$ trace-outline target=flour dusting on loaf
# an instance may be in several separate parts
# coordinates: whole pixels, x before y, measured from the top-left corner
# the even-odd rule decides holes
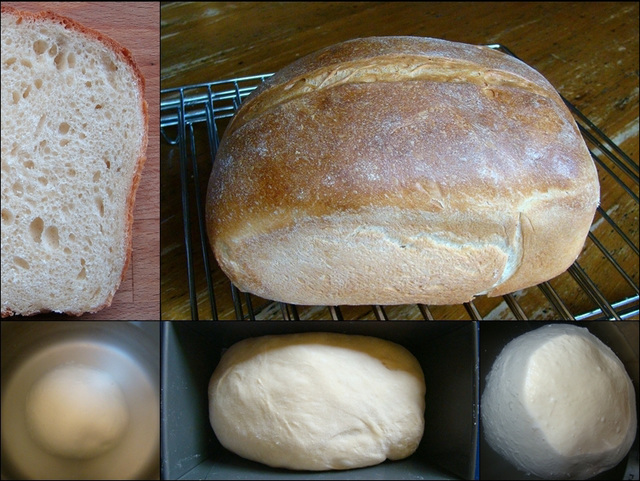
[[[207,221],[209,237],[220,267],[239,288],[270,299],[297,304],[449,304],[465,302],[480,294],[500,295],[543,282],[565,271],[580,253],[600,198],[596,169],[573,118],[554,88],[536,71],[516,59],[488,48],[419,37],[372,37],[345,42],[306,56],[272,76],[247,99],[224,133],[212,172],[207,196]]]

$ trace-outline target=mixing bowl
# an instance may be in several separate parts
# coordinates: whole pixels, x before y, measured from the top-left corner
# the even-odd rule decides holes
[[[159,479],[159,366],[160,325],[156,322],[3,321],[1,326],[2,440],[2,479]],[[27,412],[27,406],[37,390],[34,386],[55,382],[57,373],[68,367],[90,373],[97,373],[114,383],[126,410],[126,427],[119,430],[117,439],[107,451],[81,458],[64,455],[65,449],[48,448],[33,430],[32,414]],[[49,406],[47,398],[39,400],[41,413],[44,418],[53,414],[77,420],[84,417],[72,412],[64,412],[64,405],[53,408],[60,397],[73,400],[69,405],[69,410],[87,409],[88,413],[100,411],[69,394],[68,390],[73,388],[74,379],[68,379],[57,393],[49,389],[47,395],[53,398]],[[95,402],[96,398],[79,389],[85,393],[86,402]],[[56,419],[52,419],[54,426],[64,426]]]

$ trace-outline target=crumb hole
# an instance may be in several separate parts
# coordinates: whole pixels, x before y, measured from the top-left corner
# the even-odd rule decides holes
[[[82,267],[82,268],[77,276],[77,280],[82,280],[86,279],[86,271],[84,267]]]
[[[106,63],[107,65],[107,69],[112,72],[114,72],[118,70],[118,68],[116,64],[110,59],[107,59]]]
[[[56,44],[53,44],[49,50],[48,53],[51,57],[55,57],[56,56],[58,51],[57,46]]]
[[[29,230],[31,236],[33,240],[37,243],[41,243],[42,237],[42,233],[44,229],[44,224],[43,220],[39,217],[37,217],[30,223]]]
[[[38,178],[38,182],[39,181],[41,185],[46,186],[48,183],[48,179],[46,177],[42,176]]]
[[[17,104],[18,103],[20,98],[20,94],[16,91],[13,91],[12,94],[12,98],[13,104]]]
[[[100,171],[96,171],[93,176],[93,181],[94,183],[98,182],[101,176],[101,175]]]
[[[60,52],[55,56],[54,61],[55,65],[58,70],[64,70],[66,67],[66,59],[64,53]]]
[[[34,84],[38,90],[39,89],[42,87],[43,83],[42,79],[36,79],[34,82]]]
[[[32,64],[29,60],[23,59],[21,59],[20,63],[24,66],[28,68],[32,68]]]
[[[40,119],[37,126],[36,130],[36,134],[40,132],[44,126],[46,118],[46,114],[43,114]]]
[[[26,99],[29,95],[31,90],[31,85],[29,85],[25,90],[22,95],[22,97]]]
[[[98,196],[96,197],[95,198],[95,203],[99,213],[102,218],[104,215],[104,203],[102,197]]]
[[[63,122],[59,124],[59,133],[64,135],[68,133],[70,128],[69,124],[65,122]]]
[[[59,248],[59,236],[57,227],[51,226],[46,228],[44,235],[45,240],[50,247],[55,248]]]
[[[15,265],[24,269],[29,269],[30,267],[28,262],[24,259],[18,256],[14,256],[13,261]]]
[[[1,214],[2,221],[6,224],[11,224],[15,218],[13,214],[10,210],[5,208],[6,209],[2,209]]]
[[[76,64],[76,58],[74,53],[69,53],[67,56],[67,63],[70,68],[74,68]]]
[[[7,66],[11,66],[12,65],[17,61],[16,57],[11,57],[5,61],[5,65]]]
[[[43,54],[46,50],[47,50],[48,46],[47,42],[43,40],[38,40],[34,42],[33,47],[35,53],[39,55]]]
[[[23,195],[24,191],[24,189],[21,183],[20,182],[16,182],[12,185],[12,189],[14,193],[14,194],[20,197]]]
[[[23,163],[24,167],[28,169],[32,169],[34,166],[34,162],[32,160],[28,160]]]

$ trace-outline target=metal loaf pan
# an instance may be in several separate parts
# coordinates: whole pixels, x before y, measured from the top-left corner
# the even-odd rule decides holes
[[[477,322],[334,322],[165,322],[162,333],[162,473],[162,479],[468,479],[476,476],[477,428]],[[374,336],[398,343],[410,350],[422,365],[426,383],[425,433],[417,451],[405,460],[385,462],[373,467],[342,471],[309,472],[277,469],[244,459],[228,451],[219,444],[209,423],[207,389],[209,380],[224,349],[245,338],[266,335],[313,331],[335,332]]]

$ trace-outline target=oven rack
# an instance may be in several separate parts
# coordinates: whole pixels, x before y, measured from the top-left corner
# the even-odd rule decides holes
[[[220,319],[215,296],[220,295],[220,289],[230,289],[235,319],[279,318],[285,320],[297,320],[305,317],[300,311],[308,308],[255,298],[247,293],[242,293],[226,279],[227,287],[213,280],[213,272],[219,269],[209,247],[204,222],[204,201],[206,190],[201,187],[208,178],[225,124],[235,113],[245,98],[272,74],[262,74],[161,90],[161,133],[166,143],[179,151],[179,160],[182,222],[191,319],[200,319],[199,305],[208,298],[212,320]],[[582,267],[582,255],[567,271],[580,290],[593,304],[593,309],[575,314],[568,305],[569,300],[556,290],[549,281],[527,289],[539,289],[549,303],[554,319],[583,320],[637,318],[639,311],[638,265],[639,261],[638,235],[628,231],[610,215],[613,210],[601,205],[598,209],[585,246],[592,242],[596,253],[606,259],[607,279],[616,276],[625,287],[625,296],[619,299],[607,299],[601,282],[594,281],[592,274]],[[585,139],[599,172],[601,183],[608,177],[619,195],[637,212],[639,202],[638,189],[639,184],[638,165],[581,112],[563,97]],[[528,319],[516,293],[503,295],[503,308],[509,310],[512,317],[519,320]],[[615,233],[615,247],[610,247],[611,242],[596,235],[594,228],[605,222]],[[313,307],[322,310],[326,319],[337,320],[344,319],[341,306]],[[387,306],[376,305],[371,307],[367,316],[380,320],[390,320]],[[470,320],[483,320],[475,302],[464,303],[464,308]],[[435,319],[428,305],[416,305],[421,317],[426,320]],[[516,57],[506,46],[496,44],[486,46]],[[196,260],[202,263],[204,275],[196,273]]]

